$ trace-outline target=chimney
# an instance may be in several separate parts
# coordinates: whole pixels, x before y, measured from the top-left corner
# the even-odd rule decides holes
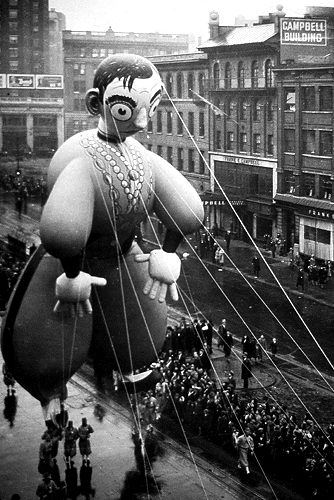
[[[210,12],[209,23],[209,29],[210,39],[214,39],[218,37],[219,31],[219,15],[217,11],[212,11]]]

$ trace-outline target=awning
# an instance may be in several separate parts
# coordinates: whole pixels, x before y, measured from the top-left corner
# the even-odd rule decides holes
[[[317,199],[310,197],[296,196],[289,194],[277,193],[274,198],[274,201],[277,202],[286,203],[292,205],[297,205],[306,207],[311,208],[334,211],[334,203],[330,201],[322,199]]]

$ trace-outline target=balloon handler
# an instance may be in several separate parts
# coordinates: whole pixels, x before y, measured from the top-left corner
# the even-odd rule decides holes
[[[2,351],[6,364],[17,381],[41,402],[46,420],[59,411],[59,404],[67,398],[66,383],[85,361],[89,352],[101,375],[111,374],[113,369],[128,375],[154,360],[164,341],[167,317],[166,295],[168,290],[173,301],[178,299],[176,283],[180,273],[180,259],[175,252],[184,235],[198,230],[204,217],[202,204],[198,195],[182,174],[166,161],[144,147],[131,136],[147,127],[162,97],[163,85],[156,68],[144,57],[126,54],[115,54],[102,61],[96,70],[93,86],[85,95],[88,112],[99,117],[98,127],[72,136],[57,150],[51,161],[48,173],[48,198],[42,213],[40,227],[41,245],[31,257],[12,294],[2,326]],[[163,247],[144,254],[134,238],[136,227],[153,212],[167,229]]]

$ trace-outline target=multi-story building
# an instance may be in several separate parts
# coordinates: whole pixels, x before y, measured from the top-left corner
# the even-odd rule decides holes
[[[210,152],[211,192],[207,194],[206,203],[210,205],[209,222],[210,227],[215,221],[221,230],[232,230],[236,237],[244,237],[240,218],[253,238],[262,238],[266,234],[271,234],[276,230],[273,226],[273,198],[276,193],[277,167],[277,93],[273,71],[279,61],[279,18],[285,15],[280,11],[267,17],[261,17],[257,24],[249,26],[220,26],[218,12],[210,13],[210,39],[199,48],[208,55],[209,87],[210,102],[220,109],[222,113],[211,113],[210,130]]]
[[[275,197],[277,217],[277,228],[287,242],[288,249],[295,244],[302,254],[309,255],[314,254],[316,258],[334,261],[334,168],[333,145],[334,113],[334,8],[309,8],[304,18],[291,18],[282,20],[281,29],[281,60],[276,72],[276,83],[278,90],[278,191]]]
[[[80,32],[68,31],[63,31],[64,59],[65,110],[65,134],[66,138],[81,130],[93,128],[97,125],[97,119],[88,115],[85,104],[85,93],[92,86],[96,67],[106,57],[114,53],[133,53],[147,57],[160,54],[177,53],[189,51],[189,46],[192,42],[192,38],[187,35],[179,35],[152,33],[137,33],[115,32],[110,28],[105,32],[84,31]]]
[[[49,30],[49,20],[48,1],[40,0],[1,0],[0,5],[0,144],[0,151],[9,155],[17,157],[23,154],[33,152],[39,155],[50,155],[63,141],[63,78],[61,74],[55,75],[50,73]]]
[[[147,131],[138,134],[138,139],[149,149],[161,156],[183,173],[198,192],[203,194],[210,186],[210,181],[208,165],[209,137],[209,108],[207,104],[207,85],[208,75],[206,54],[196,52],[175,55],[150,57],[150,59],[157,68],[164,83],[165,90],[157,111],[148,125]]]

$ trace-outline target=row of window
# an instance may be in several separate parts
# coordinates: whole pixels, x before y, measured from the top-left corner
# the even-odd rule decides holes
[[[330,176],[316,174],[304,173],[300,176],[296,176],[290,171],[285,170],[283,180],[283,192],[293,194],[299,194],[299,196],[314,197],[314,198],[331,200],[333,193],[333,183]]]
[[[194,91],[201,95],[203,95],[206,89],[205,86],[205,73],[202,72],[197,75],[197,78],[191,71],[186,74],[179,72],[175,75],[172,73],[168,73],[163,79],[165,84],[165,88],[167,93],[169,97],[186,98],[192,99],[196,98],[196,94],[194,94]],[[173,84],[175,79],[175,85]]]
[[[223,104],[224,113],[227,118],[237,117],[240,120],[248,120],[250,112],[253,121],[260,121],[262,112],[265,114],[267,121],[272,121],[274,117],[274,105],[272,100],[268,100],[266,103],[262,103],[259,99],[253,99],[249,104],[247,100],[243,99],[236,102],[232,99],[226,98]],[[221,102],[217,101],[217,107],[222,108]],[[236,113],[234,112],[236,109]],[[217,117],[219,118],[219,114]]]
[[[186,150],[184,148],[176,148],[176,150],[170,146],[165,147],[159,144],[156,151],[158,155],[164,158],[171,164],[179,170],[182,171],[186,171],[190,173],[195,173],[203,175],[205,172],[205,166],[204,151],[197,152],[197,150],[190,148]],[[152,144],[147,144],[146,148],[152,151]],[[187,155],[187,170],[186,167],[185,152],[186,151]],[[198,169],[196,169],[196,157],[197,161]]]
[[[332,156],[333,152],[333,130],[302,130],[301,141],[301,150],[302,154],[307,154],[323,156]],[[295,153],[296,149],[296,134],[294,129],[284,129],[284,151],[286,152]]]
[[[319,86],[309,86],[301,87],[301,101],[300,105],[302,111],[333,111],[333,87],[321,85]],[[296,89],[293,87],[288,87],[284,89],[284,107],[285,111],[296,112]]]
[[[149,121],[148,126],[148,132],[163,133],[163,122],[167,123],[166,124],[166,130],[167,134],[173,134],[175,125],[174,117],[176,117],[176,131],[177,135],[183,135],[185,127],[190,135],[195,135],[195,112],[187,112],[187,124],[185,121],[184,113],[182,112],[175,114],[171,111],[167,110],[165,117],[163,111],[159,110],[156,112],[155,129],[154,131],[154,124],[152,120]],[[201,111],[198,114],[198,133],[199,137],[205,137],[205,113]]]
[[[264,151],[261,134],[257,133],[252,134],[252,143],[249,139],[248,134],[243,132],[239,134],[239,141],[237,144],[236,135],[233,131],[228,131],[226,135],[226,145],[225,150],[231,152],[237,152],[253,154],[274,155],[274,136],[271,134],[267,134],[266,151]],[[215,142],[214,146],[216,150],[223,150],[223,139],[222,134],[220,130],[216,130],[215,137]]]
[[[218,62],[214,63],[213,68],[213,82],[214,88],[223,88],[227,89],[236,88],[245,88],[246,82],[246,77],[247,69],[243,61],[239,61],[237,65],[235,76],[233,73],[233,68],[231,62],[226,62],[223,68],[221,68]],[[264,64],[264,74],[261,73],[259,69],[259,64],[257,60],[252,61],[250,69],[250,78],[251,88],[258,88],[260,83],[260,78],[263,78],[264,87],[274,87],[273,67],[273,63],[271,59],[267,59]]]

